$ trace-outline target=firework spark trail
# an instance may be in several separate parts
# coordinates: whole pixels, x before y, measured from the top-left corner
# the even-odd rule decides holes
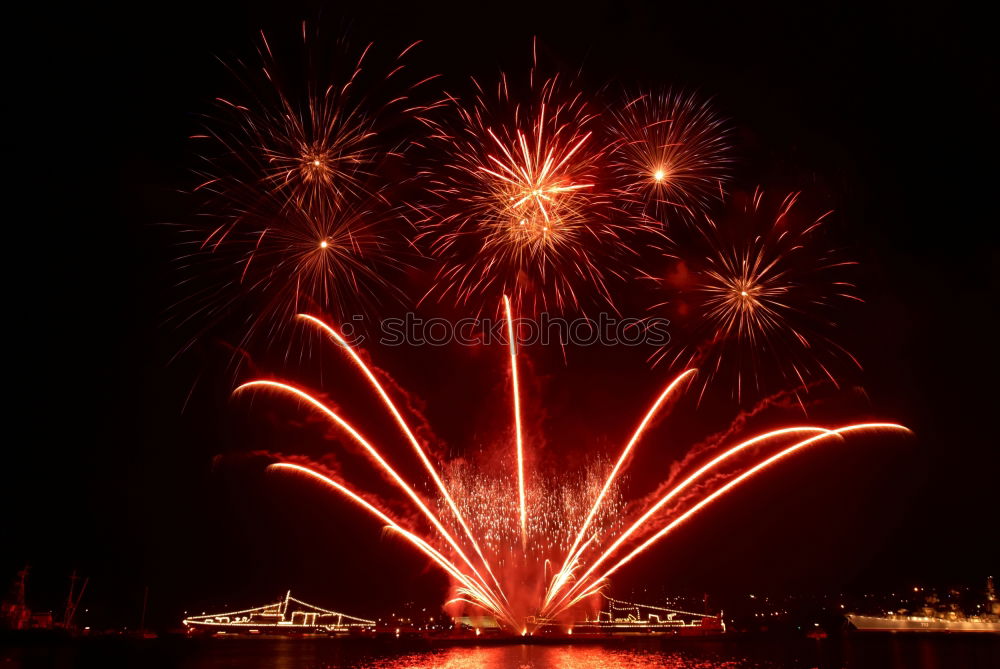
[[[488,459],[473,464],[463,460],[455,461],[443,474],[446,483],[480,541],[484,551],[498,568],[497,574],[506,585],[515,585],[522,578],[510,565],[518,565],[529,559],[545,569],[545,576],[540,580],[546,582],[572,540],[584,515],[604,482],[610,465],[591,464],[576,475],[567,475],[556,478],[537,476],[526,481],[526,504],[528,511],[528,549],[527,553],[521,536],[517,488],[511,482],[513,477],[484,475],[485,471],[503,472],[513,460],[489,451]],[[594,525],[609,533],[620,524],[621,503],[617,486],[609,495]],[[505,452],[508,440],[499,435],[496,443],[501,453]],[[438,506],[442,512],[447,512],[444,501],[439,499]]]
[[[827,438],[838,437],[845,433],[858,430],[877,429],[896,430],[909,433],[909,429],[902,425],[891,423],[869,423],[867,424],[857,424],[824,431],[824,433],[799,442],[755,465],[708,495],[688,510],[668,524],[601,575],[594,583],[602,582],[635,557],[704,507],[743,481],[776,462],[800,450]]]
[[[519,506],[522,539],[525,549],[527,542],[527,517],[525,487],[523,443],[520,403],[520,393],[518,380],[516,356],[516,345],[510,301],[507,295],[503,295],[507,324],[511,370],[516,449],[518,484]]]
[[[320,328],[325,332],[348,353],[354,362],[364,374],[392,414],[397,424],[403,432],[453,513],[469,539],[485,568],[496,583],[499,590],[501,585],[496,581],[491,564],[484,555],[474,534],[471,530],[432,462],[382,385],[368,366],[359,355],[335,329],[316,317],[306,314],[299,314],[298,317]],[[520,430],[518,430],[518,439],[520,445]],[[523,485],[522,487],[522,505],[523,503]]]
[[[258,380],[239,385],[235,390],[235,394],[250,388],[269,388],[288,394],[310,405],[327,416],[351,436],[362,447],[384,472],[388,474],[397,485],[411,500],[481,581],[482,576],[451,533],[445,528],[438,517],[423,501],[413,489],[382,456],[380,452],[351,425],[324,403],[303,390],[282,382]]]
[[[293,395],[326,414],[360,443],[381,469],[389,475],[426,517],[468,570],[451,560],[426,539],[400,527],[391,517],[340,484],[298,465],[282,465],[309,473],[350,498],[401,534],[456,580],[455,596],[448,603],[461,603],[482,609],[510,628],[525,634],[540,622],[526,623],[530,618],[552,621],[603,589],[606,579],[698,511],[769,466],[819,441],[859,430],[882,429],[908,431],[905,427],[890,423],[864,423],[832,429],[814,426],[787,427],[758,435],[733,446],[699,468],[645,510],[628,528],[612,527],[597,530],[587,537],[587,530],[595,526],[595,515],[608,503],[607,494],[630,460],[628,456],[670,393],[694,372],[690,369],[672,381],[652,405],[607,478],[595,480],[590,490],[595,502],[584,507],[544,486],[528,494],[527,486],[518,488],[518,516],[523,556],[507,567],[509,577],[513,568],[515,590],[503,587],[492,573],[495,590],[466,555],[457,539],[371,444],[326,405],[296,387],[274,381],[255,381],[236,388],[267,387]],[[749,467],[728,473],[719,472],[720,465],[752,447],[790,434],[817,433]],[[705,495],[597,577],[598,570],[638,534],[653,530],[652,523],[671,501],[681,499],[669,513],[680,512],[695,494],[679,495],[697,484]],[[519,521],[539,511],[539,529],[564,526],[579,508],[583,531],[574,533],[575,541],[562,544],[557,540],[528,542],[527,525]],[[513,546],[515,532],[505,533],[503,521],[490,513],[476,521],[480,532],[485,518],[491,552],[497,553],[497,541]],[[369,369],[342,338],[331,331],[377,388],[381,388]],[[553,561],[546,552],[566,548],[560,569],[549,575]],[[504,302],[508,318],[508,334],[513,344],[513,314],[508,300]],[[542,583],[538,593],[521,586],[539,577]],[[516,421],[520,412],[519,387],[514,384]],[[469,541],[478,546],[475,532],[465,524]],[[516,375],[516,349],[511,345],[511,364]],[[610,545],[596,541],[602,533],[607,535]],[[393,412],[401,426],[406,424],[397,410]],[[597,545],[602,547],[597,555],[586,557]],[[561,498],[571,505],[559,512]],[[385,394],[383,399],[392,412],[394,406]],[[322,321],[308,316],[313,323],[328,328]],[[467,487],[458,480],[458,490],[464,493]],[[586,480],[575,496],[588,489]],[[456,520],[465,517],[454,508]],[[553,513],[566,515],[555,519],[549,516]],[[546,497],[546,501],[536,499],[538,493]],[[452,495],[448,507],[456,503]],[[480,486],[480,492],[492,489]]]
[[[647,427],[660,408],[677,387],[686,379],[695,374],[697,370],[691,369],[684,372],[670,382],[649,409],[623,450],[586,517],[567,555],[566,560],[553,582],[553,587],[557,590],[568,577],[567,566],[575,563],[578,556],[575,552],[584,537],[606,496],[635,445],[645,431]],[[546,605],[555,591],[551,590],[546,596]]]
[[[637,531],[644,527],[648,521],[670,501],[703,476],[720,464],[752,446],[779,436],[801,432],[815,432],[824,433],[829,432],[824,428],[803,426],[778,429],[749,439],[729,449],[700,468],[679,484],[674,487],[646,510],[628,529],[621,533],[598,559],[593,561],[585,573],[579,578],[578,583],[584,583],[589,576]],[[569,597],[578,586],[574,586],[562,596],[561,601]],[[556,589],[565,584],[564,580]]]
[[[476,605],[493,604],[490,608],[494,614],[515,626],[516,623],[503,606],[487,592],[460,570],[449,560],[420,537],[402,527],[385,513],[340,483],[309,468],[293,463],[277,463],[268,467],[273,470],[289,470],[309,476],[336,490],[378,518],[391,528],[409,541],[428,556],[451,576],[464,585],[469,594],[477,598]]]
[[[791,408],[802,405],[798,393],[802,391],[809,391],[814,383],[808,386],[777,392],[761,400],[753,407],[747,410],[741,411],[726,429],[710,436],[693,446],[685,453],[683,458],[672,464],[668,476],[652,494],[640,502],[641,506],[648,504],[650,500],[658,498],[674,485],[674,482],[685,469],[705,453],[713,451],[729,441],[745,429],[747,422],[767,410],[776,407]]]
[[[247,88],[244,100],[217,98],[218,115],[206,118],[200,183],[211,225],[199,231],[192,256],[210,256],[227,271],[228,282],[193,291],[187,320],[209,315],[214,323],[250,296],[258,303],[240,346],[268,319],[300,311],[300,301],[320,312],[347,314],[345,298],[366,305],[378,289],[395,288],[379,270],[404,264],[390,250],[388,223],[404,206],[418,214],[419,235],[407,244],[425,243],[440,266],[425,297],[453,295],[460,306],[501,297],[508,332],[517,479],[516,497],[508,478],[467,486],[457,466],[444,471],[446,479],[370,367],[340,333],[315,316],[298,315],[345,350],[384,403],[437,488],[430,506],[379,450],[321,400],[292,385],[263,379],[242,384],[235,392],[264,387],[291,396],[325,415],[362,446],[366,455],[420,512],[411,531],[340,482],[290,462],[273,466],[312,476],[387,524],[453,578],[453,602],[478,607],[525,634],[528,618],[561,616],[605,585],[607,578],[695,513],[770,465],[810,445],[857,430],[906,428],[884,422],[832,428],[807,426],[783,428],[752,437],[722,452],[674,486],[676,479],[742,432],[744,413],[730,429],[695,446],[653,491],[621,513],[617,487],[638,443],[663,405],[709,354],[734,343],[756,363],[752,381],[761,390],[758,356],[773,355],[783,385],[803,389],[837,379],[817,349],[852,355],[828,338],[824,328],[836,326],[822,311],[838,298],[855,299],[853,285],[827,273],[846,266],[829,251],[814,248],[816,232],[827,215],[801,223],[794,192],[770,208],[759,188],[745,201],[734,222],[758,227],[743,239],[728,239],[706,210],[723,195],[731,164],[730,131],[710,107],[687,93],[642,94],[602,114],[576,83],[539,76],[536,56],[524,90],[501,75],[494,98],[475,80],[473,98],[464,101],[449,95],[430,106],[405,102],[419,82],[381,106],[356,94],[370,43],[354,63],[332,62],[327,73],[309,56],[310,77],[298,89],[283,77],[270,44],[261,34],[261,72],[234,73]],[[592,297],[615,308],[609,282],[625,279],[643,248],[657,248],[674,214],[692,225],[680,227],[707,244],[695,291],[707,344],[680,349],[672,362],[683,370],[658,396],[612,466],[576,484],[564,477],[548,481],[530,469],[524,439],[513,315],[551,307],[565,311]],[[388,108],[424,124],[439,147],[436,165],[417,168],[429,200],[399,206],[383,169],[402,156],[401,147],[422,145],[419,137],[385,147],[378,142]],[[745,469],[742,452],[798,433],[816,433]],[[729,356],[718,355],[705,369],[701,394]],[[416,43],[400,53],[386,81],[404,69],[401,59]],[[734,393],[742,400],[744,376],[738,369]],[[448,107],[453,118],[436,117],[434,110]],[[632,551],[601,573],[626,548]]]

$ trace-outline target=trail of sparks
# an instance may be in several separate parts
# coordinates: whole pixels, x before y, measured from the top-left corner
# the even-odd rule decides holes
[[[452,295],[461,306],[502,298],[508,332],[517,479],[516,504],[507,477],[467,487],[457,467],[443,476],[374,372],[340,333],[316,316],[298,315],[346,351],[385,405],[433,483],[436,506],[425,499],[376,446],[324,402],[299,387],[276,380],[251,380],[235,390],[267,389],[287,395],[323,414],[351,437],[419,512],[414,523],[432,528],[423,536],[339,481],[301,465],[280,462],[272,468],[306,475],[338,492],[396,532],[450,576],[456,584],[448,604],[478,608],[520,635],[565,613],[601,591],[608,578],[705,507],[774,464],[810,446],[860,430],[907,430],[893,423],[865,423],[839,427],[797,426],[765,432],[728,448],[649,503],[640,504],[637,519],[613,519],[618,488],[640,440],[669,399],[686,386],[707,354],[727,344],[747,348],[758,385],[757,357],[767,354],[782,383],[808,388],[812,375],[838,382],[816,350],[853,358],[824,333],[836,325],[824,313],[835,300],[858,299],[838,271],[850,264],[813,241],[825,217],[801,221],[793,193],[771,207],[759,190],[746,200],[737,218],[749,233],[727,241],[709,212],[731,171],[730,131],[706,104],[683,92],[642,93],[605,116],[575,84],[538,75],[536,59],[524,91],[502,74],[493,99],[477,81],[472,99],[451,97],[427,106],[407,101],[412,90],[435,77],[425,78],[378,106],[356,92],[370,44],[345,71],[312,72],[301,95],[286,85],[268,40],[261,35],[261,71],[245,74],[249,106],[222,98],[197,140],[205,146],[199,186],[210,226],[200,230],[185,263],[199,258],[218,267],[223,280],[192,293],[183,322],[221,321],[248,301],[256,305],[241,346],[258,330],[275,331],[275,323],[305,307],[346,314],[347,302],[395,289],[379,270],[401,267],[396,226],[397,205],[383,167],[401,158],[405,143],[389,148],[378,143],[387,113],[414,117],[426,126],[443,159],[416,172],[431,201],[409,203],[421,232],[411,242],[423,245],[441,263],[426,297]],[[672,362],[684,370],[657,396],[609,471],[576,482],[529,476],[524,438],[513,314],[579,308],[589,296],[614,307],[608,284],[625,280],[642,248],[662,249],[666,227],[677,217],[707,245],[692,293],[710,337],[698,349],[682,348]],[[737,459],[789,436],[811,435],[752,463]],[[720,355],[700,378],[702,394],[723,363]],[[402,51],[385,81],[403,71],[402,58],[415,44]],[[734,394],[741,399],[744,378],[738,370]],[[450,120],[430,113],[445,106],[452,111]]]
[[[397,484],[445,543],[436,547],[431,538],[401,526],[390,514],[330,477],[298,464],[280,463],[272,467],[307,474],[350,499],[406,539],[454,580],[455,586],[447,605],[467,605],[494,617],[503,627],[515,633],[529,634],[540,625],[556,620],[601,591],[608,578],[709,504],[776,463],[812,445],[856,431],[875,430],[909,431],[895,423],[862,423],[834,428],[798,426],[769,431],[733,445],[687,476],[652,503],[645,506],[637,518],[625,526],[601,527],[594,521],[629,462],[635,447],[669,398],[696,372],[691,368],[673,379],[653,402],[599,489],[594,481],[594,499],[581,519],[573,541],[561,545],[561,568],[553,570],[556,555],[546,554],[552,545],[538,540],[530,521],[533,507],[526,481],[512,308],[509,299],[504,299],[512,376],[516,450],[518,466],[517,515],[523,559],[513,561],[514,579],[500,580],[494,572],[496,547],[487,554],[427,454],[370,368],[333,328],[313,316],[302,317],[323,329],[351,355],[383,400],[421,459],[442,496],[444,508],[450,509],[489,576],[489,581],[468,555],[458,538],[372,444],[327,405],[294,385],[268,380],[251,381],[236,390],[266,387],[295,397],[326,415],[361,445],[376,465]],[[784,437],[809,435],[749,465],[739,466],[738,456]],[[533,580],[543,581],[540,592],[517,586]],[[490,536],[490,547],[504,537]]]
[[[336,490],[381,520],[427,555],[451,576],[464,585],[469,592],[477,594],[479,604],[489,601],[494,602],[493,613],[516,626],[516,622],[505,613],[505,608],[477,583],[469,578],[449,560],[419,536],[405,529],[382,511],[345,486],[324,475],[303,466],[291,463],[277,463],[269,467],[275,470],[289,470],[307,475]]]
[[[576,551],[592,522],[607,494],[635,445],[645,431],[650,422],[668,398],[679,385],[694,374],[696,370],[687,370],[671,381],[649,409],[619,457],[584,521],[575,540],[568,553],[562,568],[553,583],[557,589],[570,575],[566,570],[568,564],[573,562],[577,556]],[[547,605],[552,591],[546,596]]]
[[[382,385],[360,356],[335,329],[316,317],[306,314],[299,314],[299,318],[319,327],[325,332],[349,354],[351,358],[364,374],[392,414],[397,424],[403,432],[453,513],[468,537],[486,569],[493,575],[492,568],[482,552],[477,540],[430,459]],[[517,437],[520,439],[520,429]]]
[[[829,430],[822,430],[822,433],[799,442],[760,462],[706,496],[700,501],[665,526],[606,571],[591,583],[601,583],[622,567],[711,502],[723,495],[737,485],[778,461],[800,450],[827,438],[838,437],[847,432],[869,429],[885,429],[911,432],[904,426],[892,423],[870,423],[868,424],[857,424]]]
[[[308,393],[296,387],[276,381],[260,380],[246,383],[236,388],[236,392],[252,388],[269,388],[283,392],[299,399],[319,410],[333,421],[359,443],[384,472],[388,474],[397,485],[411,500],[475,574],[481,578],[478,570],[465,553],[455,538],[444,526],[438,517],[426,504],[412,488],[383,457],[379,451],[351,425],[325,404]]]
[[[511,307],[509,298],[505,294],[504,301],[507,324],[511,369],[516,448],[518,483],[519,509],[522,537],[522,543],[526,545],[527,539],[527,517],[524,472],[524,460],[519,388],[516,357],[516,346]]]
[[[642,528],[669,502],[699,479],[725,461],[733,457],[742,451],[761,442],[780,436],[802,432],[811,432],[826,433],[827,429],[815,427],[791,427],[772,431],[749,439],[729,449],[700,468],[668,492],[642,514],[626,531],[622,532],[599,558],[595,560],[580,578],[578,583],[586,583],[589,576],[612,555],[634,534]],[[563,598],[570,596],[577,585],[563,596]],[[557,585],[560,587],[565,584],[566,578]]]

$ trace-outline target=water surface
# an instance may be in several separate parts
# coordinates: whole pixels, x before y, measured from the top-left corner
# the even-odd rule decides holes
[[[208,669],[545,669],[552,667],[564,669],[808,669],[816,668],[889,669],[991,669],[1000,668],[1000,635],[852,635],[818,642],[806,639],[736,638],[721,640],[636,640],[599,644],[549,645],[498,645],[433,647],[421,642],[322,639],[310,640],[232,639],[192,639],[180,638],[139,641],[99,639],[0,647],[0,669],[79,669],[83,668]]]

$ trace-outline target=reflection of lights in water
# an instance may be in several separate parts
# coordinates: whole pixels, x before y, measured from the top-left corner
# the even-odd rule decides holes
[[[743,656],[723,654],[718,647],[701,655],[698,650],[685,647],[683,654],[674,652],[654,651],[647,649],[607,648],[592,646],[501,645],[490,647],[466,648],[460,647],[414,654],[358,665],[375,669],[409,669],[413,667],[433,666],[442,669],[492,669],[558,667],[565,669],[735,669],[760,667],[762,663]]]

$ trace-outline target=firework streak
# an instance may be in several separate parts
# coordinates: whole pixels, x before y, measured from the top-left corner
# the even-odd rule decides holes
[[[687,520],[743,482],[796,453],[855,432],[909,430],[894,423],[863,423],[838,427],[796,426],[772,430],[727,447],[656,498],[635,518],[622,521],[618,485],[636,446],[654,419],[687,384],[696,371],[691,368],[672,379],[649,408],[607,475],[591,472],[575,481],[568,477],[557,482],[532,479],[526,472],[515,346],[511,336],[510,351],[515,429],[516,481],[465,474],[457,467],[440,473],[388,394],[368,365],[337,331],[313,316],[299,316],[343,348],[371,384],[422,463],[440,497],[435,503],[420,496],[415,485],[403,477],[380,450],[327,404],[301,388],[276,380],[255,380],[238,387],[236,392],[265,388],[299,400],[327,417],[363,448],[368,458],[412,503],[420,516],[405,520],[333,476],[298,464],[283,462],[270,466],[275,470],[300,474],[323,484],[365,510],[431,560],[453,580],[453,594],[445,606],[476,616],[491,616],[510,633],[529,634],[543,624],[571,619],[574,610],[598,594],[612,575]],[[504,300],[509,335],[513,335],[513,317],[509,300]]]

